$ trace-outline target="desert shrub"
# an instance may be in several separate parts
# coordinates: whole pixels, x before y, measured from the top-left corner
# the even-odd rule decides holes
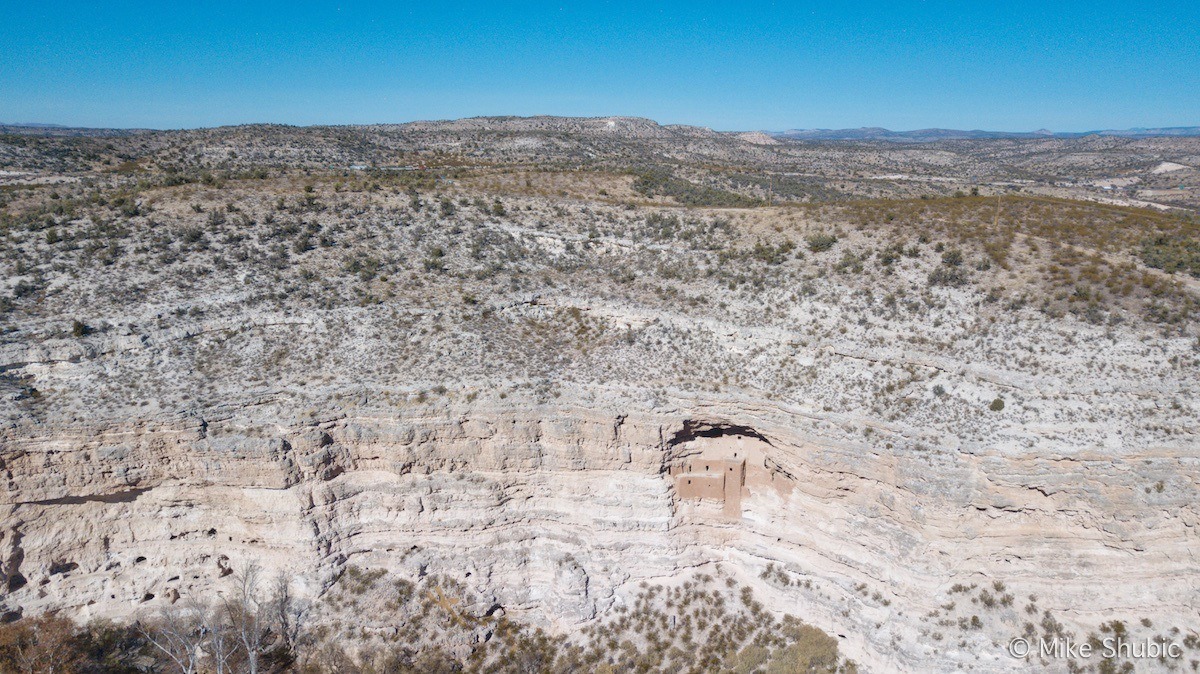
[[[834,266],[834,270],[839,273],[849,273],[858,274],[863,272],[863,258],[860,256],[850,251],[845,251],[842,257]]]
[[[1142,246],[1140,253],[1143,262],[1148,266],[1172,273],[1186,273],[1196,277],[1200,277],[1200,241],[1189,239],[1174,239],[1170,237],[1160,236],[1145,242]]]
[[[688,206],[729,207],[747,207],[757,205],[758,201],[735,193],[700,185],[675,177],[668,170],[655,168],[643,171],[636,176],[632,186],[635,191],[649,198],[656,196],[664,196],[672,198],[681,204]]]
[[[791,252],[795,249],[795,245],[790,239],[778,244],[773,245],[760,240],[755,245],[750,252],[751,257],[771,265],[777,265],[787,260]]]
[[[774,654],[767,668],[768,674],[789,674],[793,672],[836,672],[838,667],[838,646],[837,639],[812,626],[800,625],[789,630],[792,643]]]
[[[66,618],[51,616],[44,616],[32,619],[27,619],[0,626],[0,672],[40,672],[57,671],[72,672],[81,670],[87,659],[83,643],[74,624]]]
[[[822,252],[830,250],[838,241],[838,236],[831,234],[822,232],[822,233],[813,234],[806,238],[807,247],[812,252]]]
[[[968,282],[968,277],[965,271],[961,267],[942,265],[934,269],[929,275],[928,280],[929,284],[935,286],[956,287],[960,287],[964,285]]]

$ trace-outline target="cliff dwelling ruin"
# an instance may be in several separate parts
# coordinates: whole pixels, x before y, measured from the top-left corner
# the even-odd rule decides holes
[[[771,444],[765,437],[748,427],[688,420],[667,445],[672,455],[668,467],[668,474],[673,481],[677,497],[686,500],[716,500],[722,502],[722,516],[733,519],[741,518],[743,500],[755,491],[774,483],[776,471],[767,466],[767,452]]]

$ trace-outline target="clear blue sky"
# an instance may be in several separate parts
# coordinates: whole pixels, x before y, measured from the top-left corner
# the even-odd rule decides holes
[[[249,2],[4,2],[0,3],[0,121],[171,128],[258,122],[302,124],[388,122],[498,114],[635,115],[726,130],[864,126],[1079,130],[1141,126],[1200,125],[1200,0],[1055,2],[1014,0],[782,3],[483,3]]]

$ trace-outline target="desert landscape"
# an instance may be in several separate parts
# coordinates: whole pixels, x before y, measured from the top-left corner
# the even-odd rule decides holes
[[[64,671],[439,672],[1182,672],[1200,669],[1200,324],[1200,136],[889,137],[714,131],[635,118],[490,117],[361,127],[257,125],[169,131],[0,126],[0,471],[0,650]],[[1094,644],[1092,656],[1015,652],[1013,644],[1053,641]],[[1174,646],[1160,657],[1100,651],[1109,640]]]

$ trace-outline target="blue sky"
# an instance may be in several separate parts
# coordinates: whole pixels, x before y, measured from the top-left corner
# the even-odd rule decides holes
[[[1031,130],[1044,127],[1055,130],[1200,125],[1200,2],[1072,2],[978,1],[770,3],[598,3],[134,2],[3,2],[0,6],[0,121],[99,126],[174,128],[257,122],[301,124],[392,122],[497,114],[632,115],[727,130],[878,126],[901,129],[932,127]]]

